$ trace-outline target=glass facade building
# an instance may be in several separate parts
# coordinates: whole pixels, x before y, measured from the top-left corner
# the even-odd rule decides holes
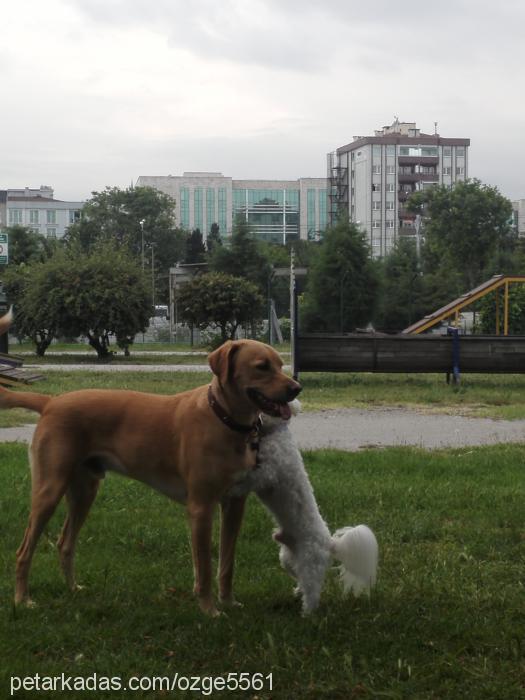
[[[327,224],[327,182],[325,178],[301,178],[297,180],[234,180],[219,173],[188,172],[180,176],[164,176],[160,177],[140,176],[136,185],[153,187],[173,197],[176,203],[176,224],[188,230],[199,228],[206,239],[213,223],[218,224],[221,236],[231,236],[233,224],[237,217],[242,217],[250,226],[258,239],[274,243],[283,243],[296,239],[315,240],[321,237]]]
[[[299,217],[300,193],[298,189],[252,189],[246,188],[233,188],[233,218],[241,216],[253,229],[260,240],[275,243],[285,243],[290,240],[295,240],[299,238]]]

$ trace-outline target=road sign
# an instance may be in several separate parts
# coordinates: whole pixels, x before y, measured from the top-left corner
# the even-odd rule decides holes
[[[8,263],[8,233],[0,233],[0,264],[7,265]]]

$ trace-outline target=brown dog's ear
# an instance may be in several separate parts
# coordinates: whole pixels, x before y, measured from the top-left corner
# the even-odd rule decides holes
[[[208,359],[210,367],[213,373],[218,377],[221,384],[225,384],[229,379],[233,370],[233,362],[235,354],[239,347],[239,344],[234,341],[227,341],[213,352],[209,354]]]

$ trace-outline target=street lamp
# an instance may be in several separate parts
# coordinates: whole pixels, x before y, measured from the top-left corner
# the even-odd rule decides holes
[[[145,219],[140,219],[139,224],[141,228],[141,256],[142,266],[142,270],[143,272],[145,267],[144,250],[144,229]]]
[[[154,256],[155,244],[151,242],[151,251],[152,255],[151,262],[152,287],[152,299],[153,313],[155,316],[155,275],[154,260]]]

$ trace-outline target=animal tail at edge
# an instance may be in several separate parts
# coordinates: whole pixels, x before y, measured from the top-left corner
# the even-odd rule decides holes
[[[0,408],[4,408],[8,409],[17,407],[24,408],[40,413],[42,413],[45,407],[52,397],[47,395],[33,392],[17,392],[8,390],[0,386]]]
[[[375,585],[377,577],[378,555],[378,544],[375,536],[371,529],[362,524],[354,527],[347,527],[337,530],[332,537],[331,551],[334,558],[340,562],[340,579],[345,593],[353,592],[354,596],[359,596],[362,592],[370,593],[370,589]]]
[[[0,408],[10,408],[19,407],[24,408],[41,413],[49,401],[51,397],[46,395],[32,392],[13,392],[0,386]],[[7,313],[0,318],[0,335],[7,332],[13,320],[12,306]]]

